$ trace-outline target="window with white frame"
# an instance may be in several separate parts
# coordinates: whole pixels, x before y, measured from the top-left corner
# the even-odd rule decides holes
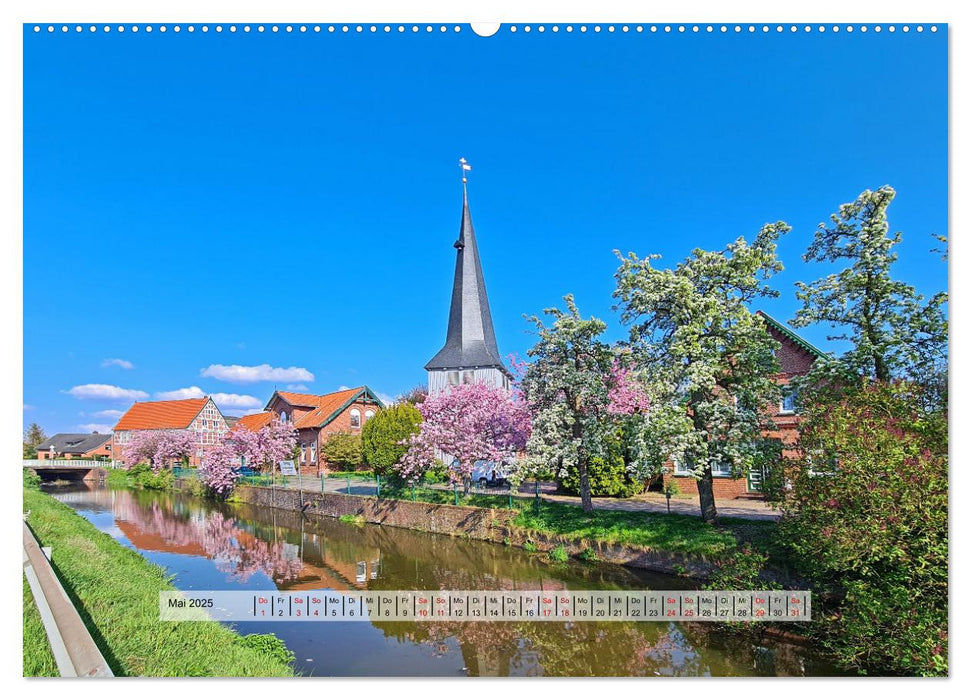
[[[780,403],[780,414],[792,414],[796,412],[797,400],[797,393],[794,388],[787,384],[783,389],[783,397]]]
[[[676,476],[694,476],[693,467],[690,460],[674,460],[674,467],[673,474]],[[712,464],[712,477],[729,477],[732,475],[731,464],[722,462]]]
[[[374,417],[375,413],[373,410],[367,410],[364,415],[365,421],[369,420]]]
[[[460,379],[460,373],[457,371],[447,371],[447,383],[451,386],[458,386]]]
[[[317,445],[316,440],[310,444],[310,463],[316,463],[317,457]]]
[[[361,423],[361,414],[359,410],[355,408],[350,411],[350,425],[352,428],[356,428],[360,427]]]
[[[288,415],[286,411],[281,411],[280,416],[280,421],[285,424],[288,423]]]

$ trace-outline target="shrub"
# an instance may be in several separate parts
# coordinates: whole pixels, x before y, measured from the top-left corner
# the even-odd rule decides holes
[[[591,496],[626,498],[643,491],[643,484],[631,478],[628,473],[622,456],[618,450],[611,450],[607,458],[597,457],[592,458],[588,464],[588,470],[591,492]],[[566,469],[559,481],[561,488],[570,493],[579,495],[579,474],[576,468]]]
[[[598,560],[597,554],[591,547],[587,547],[579,553],[578,558],[584,561],[590,562],[594,562]]]
[[[538,548],[536,544],[531,541],[526,541],[522,547],[525,551],[530,552],[537,552]]]
[[[362,438],[358,435],[341,432],[330,434],[323,443],[321,449],[321,454],[328,464],[342,470],[356,469],[362,462]]]
[[[28,468],[23,468],[23,487],[26,488],[37,489],[41,482],[41,480],[37,473],[33,470]]]
[[[922,389],[907,383],[873,383],[861,389],[823,394],[807,409],[799,440],[800,455],[786,462],[787,489],[779,496],[784,514],[780,533],[795,554],[796,564],[812,580],[813,586],[835,601],[823,608],[823,643],[845,667],[913,675],[942,675],[947,673],[948,605],[948,431],[946,410],[930,411]]]
[[[568,560],[568,553],[563,545],[557,545],[554,549],[549,552],[549,557],[551,561],[558,562],[564,562]]]
[[[379,475],[388,475],[408,449],[408,444],[401,444],[418,432],[422,419],[420,412],[410,403],[402,403],[379,410],[364,426],[361,435],[363,461]]]

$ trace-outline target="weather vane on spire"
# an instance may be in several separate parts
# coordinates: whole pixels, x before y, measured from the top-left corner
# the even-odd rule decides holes
[[[472,169],[472,166],[468,164],[465,158],[461,157],[459,161],[461,169],[462,179],[463,184],[467,183],[466,173]]]

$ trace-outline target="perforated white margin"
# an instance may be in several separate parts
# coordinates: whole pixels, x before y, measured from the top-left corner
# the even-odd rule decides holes
[[[524,24],[474,23],[469,26],[472,32],[480,37],[490,37],[502,32],[511,34],[522,33],[591,33],[693,33],[697,34],[752,33],[811,33],[898,32],[938,32],[938,25],[909,24],[811,25],[783,24],[767,25],[707,25],[583,24]],[[464,30],[462,25],[375,24],[369,25],[313,25],[187,24],[166,24],[144,25],[135,24],[73,25],[39,25],[33,25],[34,33],[84,33],[123,33],[182,32],[207,34],[234,33],[238,32],[249,33],[330,33],[354,34],[401,33],[458,33]]]

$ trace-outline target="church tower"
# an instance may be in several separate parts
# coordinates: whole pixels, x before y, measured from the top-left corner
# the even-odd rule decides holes
[[[463,206],[458,240],[454,243],[457,253],[446,340],[444,346],[424,367],[428,372],[428,389],[430,395],[438,394],[455,385],[477,382],[509,388],[511,374],[502,362],[498,349],[468,201],[466,171],[471,169],[462,158]]]

